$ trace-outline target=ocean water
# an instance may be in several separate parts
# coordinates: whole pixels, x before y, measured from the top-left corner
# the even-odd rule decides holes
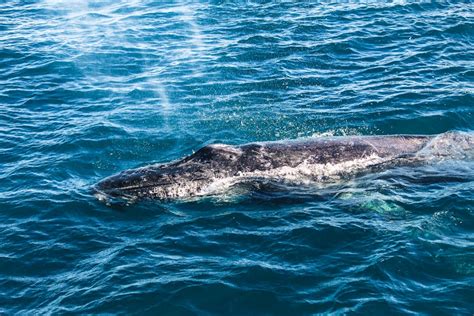
[[[0,0],[0,314],[32,314],[95,313],[168,315],[217,314],[238,315],[257,314],[278,315],[327,314],[408,314],[473,315],[474,309],[474,164],[472,157],[447,154],[442,160],[420,166],[398,167],[326,185],[277,192],[256,184],[243,193],[185,201],[151,201],[109,207],[92,196],[90,188],[101,179],[125,169],[182,158],[205,145],[214,143],[241,144],[248,142],[346,135],[436,134],[453,131],[469,135],[474,128],[474,3],[468,2],[401,1],[358,3],[278,1],[180,1],[172,2],[140,0]]]

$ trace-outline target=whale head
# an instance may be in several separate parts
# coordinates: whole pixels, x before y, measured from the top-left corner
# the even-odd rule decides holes
[[[153,198],[164,199],[173,199],[183,197],[187,197],[198,194],[202,187],[207,181],[199,168],[175,168],[164,165],[151,166],[125,171],[109,177],[96,184],[93,188],[95,196],[100,200],[107,202],[133,202],[139,199]]]
[[[182,160],[170,163],[154,165],[144,167],[125,171],[106,178],[92,187],[94,195],[100,200],[108,203],[119,202],[133,202],[140,199],[152,198],[165,200],[170,199],[176,199],[197,196],[204,192],[209,184],[217,178],[227,175],[233,168],[228,167],[236,162],[239,153],[220,145],[210,145],[202,148],[192,155]]]

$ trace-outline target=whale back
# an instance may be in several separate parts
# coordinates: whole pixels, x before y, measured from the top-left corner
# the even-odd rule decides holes
[[[357,136],[347,137],[317,138],[298,141],[260,143],[253,143],[240,146],[241,153],[240,162],[241,167],[248,170],[255,170],[284,167],[282,166],[295,167],[303,163],[316,164],[334,164],[372,156],[376,156],[382,158],[402,156],[415,153],[424,147],[433,138],[429,136],[394,136],[390,137],[376,136],[363,137]]]

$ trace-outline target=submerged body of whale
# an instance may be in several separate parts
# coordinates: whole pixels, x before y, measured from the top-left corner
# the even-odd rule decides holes
[[[116,198],[131,201],[146,198],[168,199],[185,198],[212,194],[220,187],[252,179],[269,179],[288,182],[325,181],[360,172],[364,172],[395,165],[403,165],[425,161],[427,150],[438,155],[449,155],[461,142],[465,149],[472,150],[473,137],[451,132],[435,136],[406,135],[386,136],[359,136],[316,138],[292,141],[253,143],[236,146],[218,144],[205,146],[193,154],[180,160],[168,163],[153,165],[125,171],[107,178],[94,186],[95,195],[101,200],[109,201]]]

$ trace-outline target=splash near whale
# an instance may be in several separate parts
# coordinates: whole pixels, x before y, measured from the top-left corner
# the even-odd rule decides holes
[[[193,154],[182,159],[173,162],[153,165],[125,171],[102,180],[93,187],[95,196],[102,201],[108,202],[118,199],[131,202],[142,199],[182,199],[210,195],[240,182],[257,181],[263,179],[294,184],[329,181],[368,172],[374,172],[395,166],[401,166],[424,163],[438,159],[461,159],[474,156],[474,137],[471,133],[449,132],[435,136],[423,135],[359,136],[311,138],[302,140],[253,143],[236,146],[217,144],[205,146]]]

